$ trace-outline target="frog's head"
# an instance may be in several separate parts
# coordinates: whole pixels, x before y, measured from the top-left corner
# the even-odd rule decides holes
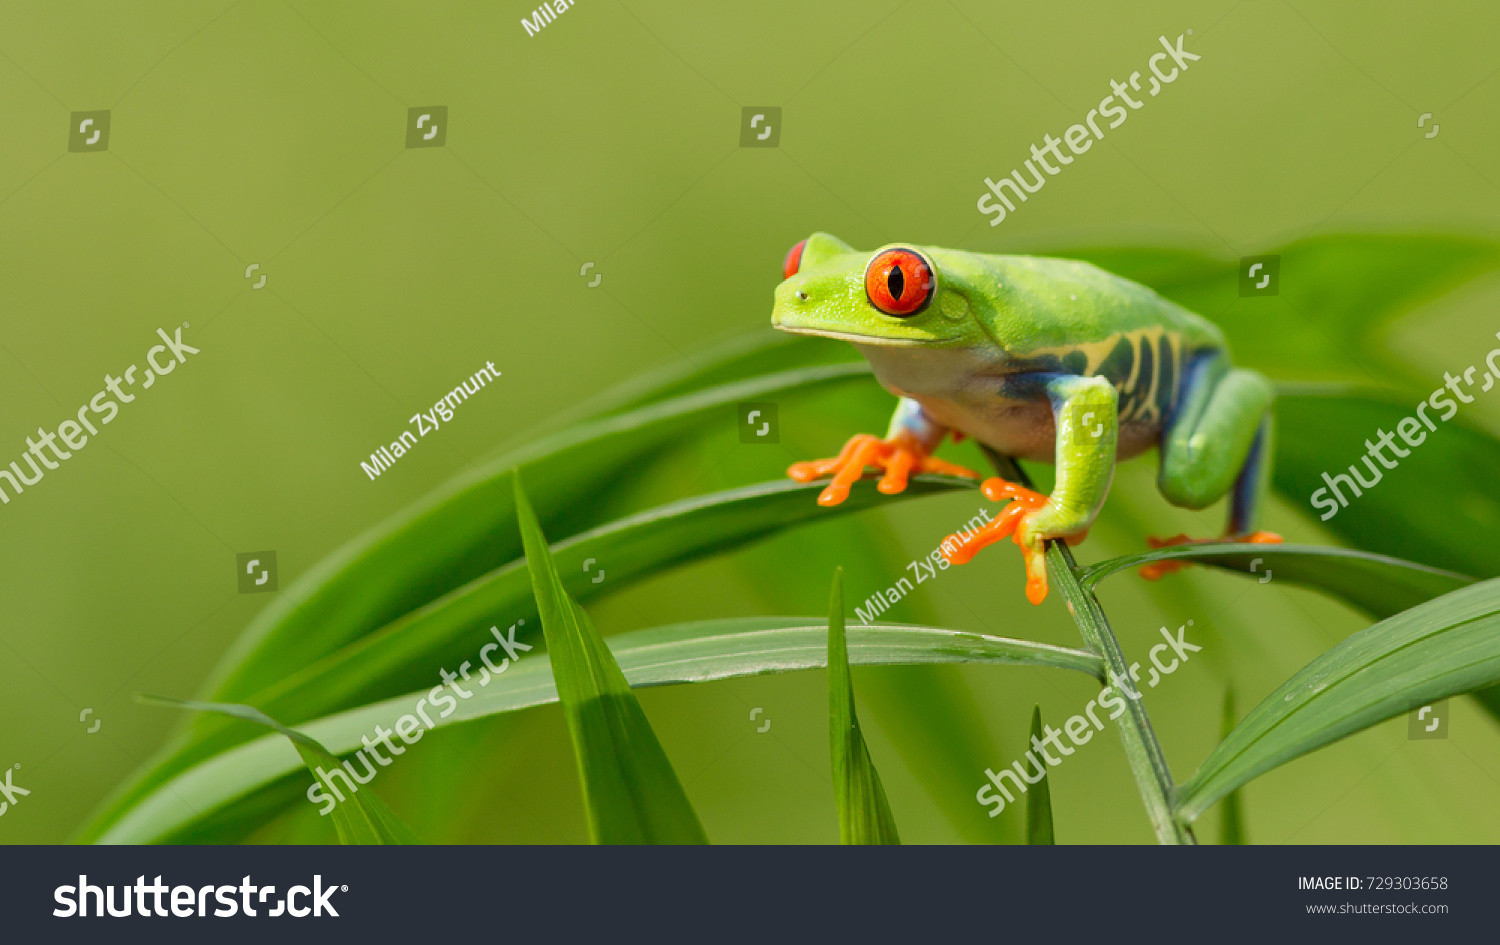
[[[907,244],[890,244],[872,253],[857,251],[829,234],[816,233],[795,246],[786,257],[783,282],[775,289],[772,326],[787,332],[836,338],[862,345],[887,346],[961,347],[981,344],[986,340],[973,312],[969,288],[949,259],[946,251]]]

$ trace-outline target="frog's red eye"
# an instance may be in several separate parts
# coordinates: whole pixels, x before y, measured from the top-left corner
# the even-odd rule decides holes
[[[799,272],[801,259],[807,241],[804,239],[793,246],[786,256],[783,265],[783,278],[788,279]]]
[[[865,285],[869,301],[883,313],[898,317],[909,317],[921,311],[929,302],[934,292],[935,280],[931,266],[919,253],[904,249],[892,249],[878,254],[868,265],[865,276]]]

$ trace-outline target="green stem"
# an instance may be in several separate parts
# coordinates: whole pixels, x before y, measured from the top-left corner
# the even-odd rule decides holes
[[[1177,821],[1171,803],[1173,784],[1170,772],[1139,695],[1135,699],[1121,692],[1127,710],[1121,717],[1120,732],[1127,759],[1134,775],[1149,819],[1160,843],[1175,845],[1197,843],[1190,829]],[[1110,680],[1125,680],[1133,692],[1134,685],[1125,656],[1094,593],[1081,585],[1076,562],[1064,541],[1047,541],[1048,578],[1061,592],[1087,646],[1103,660]],[[1030,488],[1029,478],[1013,460],[984,449],[1001,477]]]

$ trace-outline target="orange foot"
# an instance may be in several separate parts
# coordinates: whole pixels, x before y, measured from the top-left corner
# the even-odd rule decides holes
[[[1046,505],[1049,497],[999,478],[990,478],[982,484],[981,489],[987,498],[995,502],[1011,500],[1000,515],[972,533],[950,535],[940,546],[945,558],[952,564],[965,564],[983,548],[1009,537],[1022,549],[1027,572],[1026,597],[1032,604],[1039,604],[1047,597],[1048,585],[1043,542],[1039,540],[1030,543],[1022,542],[1023,529],[1018,528],[1025,519]],[[1080,535],[1074,537],[1073,542],[1083,540]]]
[[[1196,544],[1230,542],[1266,544],[1277,544],[1283,541],[1282,537],[1275,533],[1264,531],[1256,531],[1245,535],[1236,537],[1192,539],[1185,534],[1163,539],[1149,536],[1146,541],[1151,548],[1156,549],[1186,544]],[[1155,581],[1168,574],[1174,573],[1191,563],[1181,559],[1169,559],[1153,562],[1142,567],[1140,573],[1143,578]]]
[[[978,479],[978,473],[931,456],[911,434],[901,433],[887,440],[882,440],[873,435],[865,434],[856,435],[847,442],[837,457],[796,463],[787,469],[788,476],[800,482],[809,482],[833,473],[833,480],[818,497],[818,504],[825,506],[839,505],[847,498],[851,485],[863,476],[866,466],[874,466],[885,472],[877,487],[885,495],[903,492],[913,470],[919,473],[938,473]]]

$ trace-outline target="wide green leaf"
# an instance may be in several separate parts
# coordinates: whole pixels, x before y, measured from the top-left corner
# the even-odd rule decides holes
[[[949,477],[927,476],[916,478],[901,497],[888,497],[876,492],[874,479],[858,483],[845,503],[831,510],[818,506],[813,498],[823,485],[777,481],[684,500],[635,515],[559,542],[553,550],[568,593],[585,600],[605,590],[614,591],[680,563],[728,550],[799,523],[847,515],[879,504],[974,487],[971,481]],[[420,609],[251,695],[255,702],[281,717],[300,721],[403,692],[434,676],[438,668],[472,655],[474,634],[486,635],[485,625],[496,614],[508,615],[507,623],[523,621],[534,627],[537,613],[526,560],[518,560],[475,580]],[[238,733],[200,728],[194,757],[234,744]],[[588,561],[606,562],[607,586],[596,583],[582,565]]]
[[[580,530],[579,500],[617,480],[639,457],[716,419],[732,422],[734,403],[842,382],[869,373],[864,365],[835,365],[798,370],[724,385],[564,429],[462,475],[418,503],[340,549],[282,593],[253,622],[226,657],[214,690],[224,697],[252,693],[341,646],[408,613],[448,591],[520,557],[512,500],[511,469],[525,468],[537,485],[532,499],[545,521],[565,535]]]
[[[855,704],[847,652],[841,568],[835,568],[830,596],[827,657],[829,688],[830,745],[834,788],[839,824],[840,842],[844,844],[900,844],[898,831],[882,784],[859,726]]]
[[[1397,438],[1394,445],[1411,455],[1401,457],[1388,447],[1382,453],[1399,465],[1391,470],[1372,459],[1366,462],[1366,440],[1376,441],[1380,430],[1392,435],[1405,417],[1418,424],[1415,409],[1427,390],[1408,399],[1389,394],[1336,388],[1303,388],[1292,388],[1279,394],[1277,410],[1277,444],[1274,477],[1276,488],[1312,518],[1330,515],[1329,502],[1335,502],[1324,477],[1344,476],[1338,489],[1345,500],[1322,526],[1358,548],[1394,555],[1481,577],[1500,575],[1500,545],[1491,539],[1500,527],[1500,482],[1493,472],[1500,468],[1500,440],[1462,420],[1462,414],[1445,423],[1438,422],[1439,411],[1426,410],[1438,429],[1417,431],[1426,437],[1414,448]],[[1378,471],[1381,480],[1367,490],[1352,481],[1351,466],[1369,483]],[[1314,508],[1314,496],[1323,504]]]
[[[1315,659],[1254,708],[1178,790],[1173,803],[1180,819],[1189,824],[1220,798],[1259,775],[1294,758],[1421,705],[1500,682],[1500,578],[1469,586],[1401,613],[1354,634]]]
[[[591,838],[595,843],[629,844],[652,843],[707,843],[707,838],[679,780],[618,663],[583,609],[568,594],[517,472],[514,476],[514,499],[530,577],[539,609],[555,684],[574,748]]]
[[[1329,593],[1377,618],[1385,618],[1473,583],[1474,577],[1371,552],[1328,547],[1283,544],[1248,546],[1231,542],[1171,547],[1107,560],[1084,569],[1083,582],[1091,588],[1110,575],[1163,559],[1184,559],[1244,573],[1263,581],[1280,580]],[[1471,693],[1486,711],[1500,721],[1500,687],[1488,687]],[[1489,552],[1467,551],[1454,556],[1478,560]],[[1385,540],[1383,530],[1377,529],[1381,544],[1400,544]],[[1405,514],[1411,503],[1405,504],[1399,514]],[[1462,518],[1455,509],[1452,520]]]
[[[806,617],[754,617],[686,623],[619,634],[606,640],[631,687],[689,684],[732,678],[813,670],[826,667],[828,632],[826,620]],[[299,757],[282,738],[264,738],[242,743],[186,768],[147,793],[100,836],[104,842],[141,843],[194,838],[194,828],[229,806],[244,803],[301,768]],[[1102,682],[1103,670],[1099,657],[1082,650],[965,631],[874,622],[847,630],[848,657],[851,665],[936,665],[962,663],[1047,667],[1080,672]],[[449,717],[436,719],[439,728],[558,701],[547,653],[530,654],[458,705]],[[354,751],[377,725],[389,728],[427,694],[425,689],[304,723],[298,726],[338,755]],[[218,832],[216,842],[231,842],[237,835]],[[247,831],[247,819],[241,816],[235,826]]]
[[[947,477],[918,476],[902,496],[879,495],[873,481],[858,483],[847,501],[836,509],[821,508],[814,499],[821,486],[784,480],[681,501],[596,528],[558,544],[570,589],[581,596],[619,589],[633,580],[709,553],[727,550],[799,523],[856,512],[874,505],[974,487],[971,481]],[[285,667],[279,677],[247,697],[293,723],[345,707],[399,693],[430,678],[445,661],[469,654],[475,632],[482,634],[497,613],[524,619],[535,613],[523,562],[514,560],[308,664]],[[86,841],[165,776],[206,755],[243,739],[242,734],[223,724],[205,724],[167,748],[137,780],[98,815],[82,836]],[[581,565],[590,558],[608,563],[608,585],[595,585]]]
[[[330,812],[339,841],[348,845],[421,844],[420,838],[371,790],[360,786],[351,779],[352,795],[336,803]],[[303,733],[287,727],[254,707],[246,705],[179,700],[158,696],[142,696],[141,701],[196,711],[211,712],[273,729],[290,740],[309,772],[317,781],[325,769],[338,769],[341,761],[317,741]]]
[[[870,384],[868,365],[861,363],[802,368],[690,392],[664,401],[652,399],[633,409],[559,429],[461,475],[418,502],[345,544],[279,593],[237,639],[204,689],[218,701],[260,701],[258,694],[334,652],[409,615],[458,588],[521,557],[510,487],[510,470],[521,465],[535,473],[532,499],[546,528],[567,536],[599,524],[588,517],[595,493],[627,489],[635,477],[646,474],[651,464],[642,461],[664,446],[697,435],[714,423],[731,430],[738,402]],[[197,742],[224,735],[225,726],[202,722],[178,736],[117,789],[78,834],[87,841],[162,780],[203,755]],[[791,365],[808,360],[803,348],[766,347]],[[644,399],[633,387],[594,408]],[[658,383],[683,386],[683,377],[675,374],[657,377]],[[709,380],[701,365],[691,375],[696,383]]]
[[[853,346],[827,343],[805,337],[765,329],[739,335],[673,361],[665,367],[624,383],[549,421],[548,428],[555,429],[572,421],[608,416],[732,382],[804,368],[837,364],[864,365]]]

